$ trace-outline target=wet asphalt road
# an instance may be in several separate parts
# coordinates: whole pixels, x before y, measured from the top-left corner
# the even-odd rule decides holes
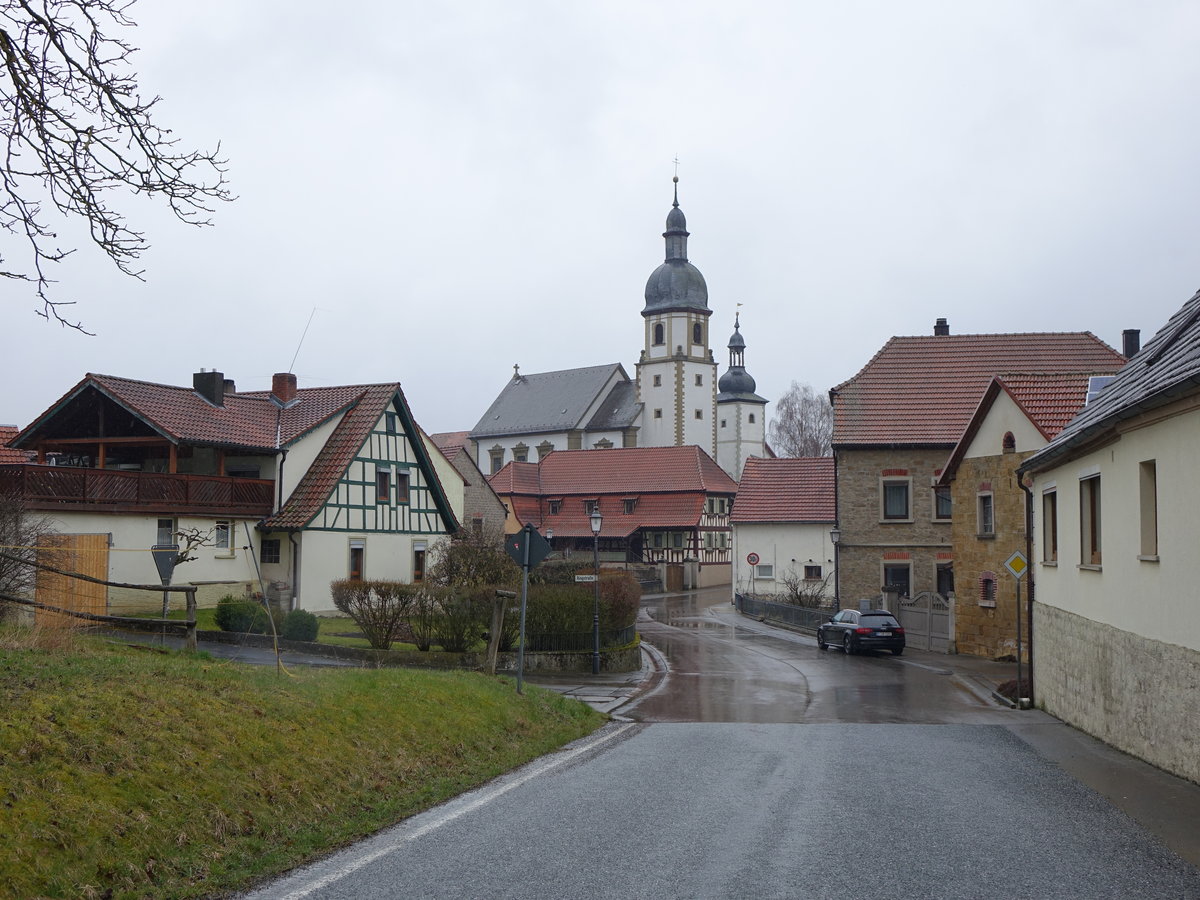
[[[709,599],[650,603],[642,632],[666,657],[666,673],[603,732],[254,893],[257,898],[494,897],[506,898],[777,897],[852,898],[1200,898],[1200,871],[1171,853],[1155,837],[1018,736],[1037,716],[1061,730],[1048,715],[997,708],[969,690],[945,667],[886,655],[850,657],[707,611]]]

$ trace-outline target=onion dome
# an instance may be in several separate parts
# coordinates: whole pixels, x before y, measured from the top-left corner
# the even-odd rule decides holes
[[[756,395],[756,380],[746,371],[744,363],[745,341],[740,332],[740,314],[735,314],[735,328],[727,346],[729,350],[729,369],[718,381],[718,403],[739,400],[766,403],[765,399]]]
[[[710,314],[707,303],[708,296],[706,283],[702,274],[687,258],[687,240],[689,233],[686,229],[686,220],[678,202],[678,176],[673,179],[675,186],[675,194],[672,208],[666,219],[666,230],[663,234],[666,246],[665,261],[649,277],[645,290],[645,306],[642,312],[644,316],[679,310],[695,310]]]

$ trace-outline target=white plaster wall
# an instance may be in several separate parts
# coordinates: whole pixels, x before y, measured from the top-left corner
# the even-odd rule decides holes
[[[341,421],[344,414],[339,414],[307,434],[289,447],[286,459],[283,463],[283,476],[282,495],[285,502],[302,478],[307,472],[326,443],[330,435]],[[276,502],[280,486],[276,485]]]
[[[1036,450],[1046,445],[1047,441],[1007,392],[1001,390],[980,426],[979,430],[969,445],[965,454],[966,458],[986,457],[998,455],[1003,452],[1003,438],[1006,432],[1012,432],[1016,443],[1016,452]]]
[[[1197,613],[1196,587],[1200,582],[1200,554],[1197,547],[1196,509],[1200,509],[1200,481],[1195,474],[1196,447],[1200,446],[1200,412],[1192,412],[1125,433],[1117,442],[1036,477],[1034,489],[1037,598],[1041,603],[1154,640],[1200,651],[1200,617]],[[1080,569],[1079,477],[1097,472],[1101,476],[1102,565],[1099,571]],[[1139,462],[1156,460],[1158,517],[1158,562],[1140,560]],[[1053,483],[1058,493],[1059,555],[1057,566],[1043,562],[1043,491]]]
[[[829,535],[834,523],[818,524],[771,523],[767,524],[733,524],[732,582],[734,591],[751,591],[761,593],[779,593],[785,589],[778,577],[794,566],[801,576],[805,564],[821,564],[823,576],[832,574],[827,583],[827,595],[832,599],[835,581],[833,547]],[[760,564],[774,564],[776,577],[772,579],[754,578],[754,568],[745,559],[751,552],[759,554]]]
[[[433,464],[436,473],[448,501],[460,525],[465,522],[464,514],[465,504],[465,481],[463,477],[425,433],[421,432],[424,447]]]
[[[107,580],[126,584],[157,585],[161,582],[150,549],[156,541],[158,516],[119,515],[96,513],[65,512],[50,517],[54,529],[63,534],[109,534],[109,554]],[[178,566],[174,571],[172,585],[198,585],[197,602],[200,607],[211,607],[226,594],[242,595],[261,589],[254,563],[258,559],[261,537],[254,529],[254,520],[229,519],[234,527],[233,550],[219,551],[210,546],[198,547],[193,554],[196,558]],[[162,593],[137,591],[121,588],[108,588],[106,592],[110,614],[131,614],[150,613],[161,609]],[[183,517],[177,519],[177,528],[207,532],[214,527],[215,519]],[[171,594],[172,608],[182,608],[184,597],[180,594]],[[248,541],[243,523],[249,524],[250,536]],[[272,576],[264,575],[268,584]]]
[[[345,579],[349,573],[350,540],[364,540],[364,578],[368,580],[395,580],[405,582],[412,582],[413,541],[426,541],[431,552],[436,536],[396,534],[306,531],[299,538],[301,545],[301,581],[297,602],[298,607],[315,613],[334,610],[329,587],[331,581]]]
[[[740,402],[718,403],[716,408],[717,424],[717,453],[716,462],[737,481],[740,477],[746,461],[751,456],[761,457],[765,455],[765,407],[761,404],[752,404]],[[754,414],[755,422],[751,424],[748,420],[749,414]],[[723,420],[725,427],[720,427]]]

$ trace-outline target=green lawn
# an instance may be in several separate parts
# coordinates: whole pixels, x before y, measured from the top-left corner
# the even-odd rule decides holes
[[[596,729],[605,719],[586,706],[532,686],[518,697],[510,681],[472,673],[397,669],[291,669],[288,674],[192,655],[0,627],[0,830],[6,844],[0,858],[0,895],[18,897],[193,897],[228,891],[416,813]]]

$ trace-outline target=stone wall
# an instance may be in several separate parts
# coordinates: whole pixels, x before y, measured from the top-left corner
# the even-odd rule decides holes
[[[1014,551],[1025,552],[1025,495],[1016,479],[1015,468],[1030,454],[1010,452],[993,456],[964,459],[959,465],[952,487],[954,514],[952,527],[956,604],[956,644],[958,652],[994,658],[1016,657],[1016,615],[1015,580],[1003,565]],[[981,492],[990,492],[993,498],[994,530],[991,536],[979,534],[977,510],[978,497]],[[982,582],[985,575],[995,581],[994,607],[985,605]],[[1028,586],[1022,584],[1023,598]]]
[[[1200,783],[1200,755],[1197,751],[1197,723],[1200,719],[1200,652],[1135,635],[1040,603],[1034,603],[1034,681],[1035,701],[1060,719],[1120,749],[1182,777]]]
[[[931,480],[945,463],[953,447],[885,450],[841,450],[836,451],[837,465],[838,521],[841,536],[838,555],[839,598],[842,606],[853,606],[858,599],[879,596],[884,562],[909,563],[911,570],[911,589],[913,594],[936,589],[936,567],[952,550],[950,521],[935,521]],[[911,520],[900,522],[883,521],[881,507],[881,479],[887,472],[887,477],[909,478]]]

